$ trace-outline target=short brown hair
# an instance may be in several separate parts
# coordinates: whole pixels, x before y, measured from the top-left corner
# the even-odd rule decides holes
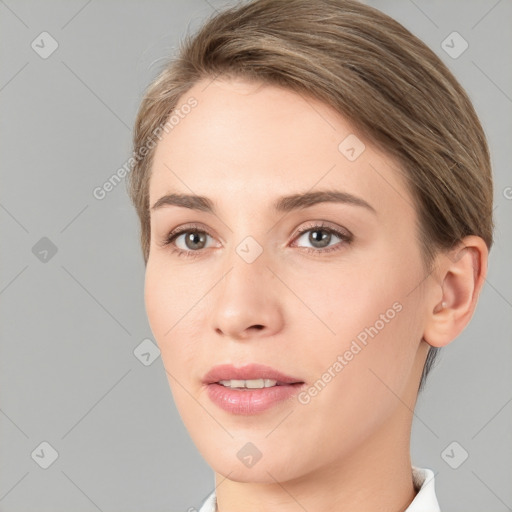
[[[493,189],[490,157],[485,135],[468,95],[442,61],[421,41],[395,20],[376,9],[352,0],[254,0],[219,12],[207,21],[195,35],[187,35],[181,43],[179,51],[147,89],[135,122],[133,142],[134,158],[129,180],[129,192],[141,223],[141,244],[145,265],[148,261],[150,242],[149,183],[155,144],[148,150],[149,144],[159,134],[184,94],[199,80],[233,76],[284,87],[319,99],[347,118],[361,135],[399,163],[397,170],[403,175],[413,197],[418,214],[418,238],[424,258],[425,270],[429,272],[437,252],[449,249],[466,235],[476,235],[483,238],[489,250],[493,241]],[[420,390],[433,363],[438,349],[430,347],[421,379]]]

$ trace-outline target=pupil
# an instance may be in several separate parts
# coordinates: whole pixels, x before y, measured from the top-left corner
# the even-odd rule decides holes
[[[196,249],[199,248],[194,245],[196,244],[200,244],[198,245],[204,244],[205,238],[204,234],[196,232],[191,232],[187,238],[187,242],[189,242],[194,246],[188,248],[192,248]]]
[[[330,238],[331,235],[325,231],[320,230],[316,230],[311,232],[310,236],[310,240],[313,245],[314,245],[319,242],[321,247],[328,245]],[[325,233],[325,236],[322,236],[321,233]],[[315,235],[320,233],[320,236],[315,236]]]

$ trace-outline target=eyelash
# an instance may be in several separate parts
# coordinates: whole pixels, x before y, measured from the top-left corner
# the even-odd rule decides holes
[[[198,250],[194,251],[190,250],[184,250],[176,248],[173,243],[178,236],[184,233],[204,233],[211,237],[213,236],[206,230],[196,225],[187,225],[168,234],[161,244],[164,246],[169,246],[172,253],[180,257],[183,256],[193,258],[200,256],[203,250]],[[298,238],[308,231],[320,230],[336,236],[341,239],[341,241],[347,244],[351,243],[353,238],[351,234],[345,233],[321,223],[306,226],[297,233],[294,240]],[[322,254],[334,251],[340,250],[340,247],[335,246],[323,249],[316,249],[308,247],[300,247],[300,249],[309,253]]]

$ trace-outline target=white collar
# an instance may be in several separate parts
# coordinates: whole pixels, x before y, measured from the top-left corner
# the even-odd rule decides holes
[[[434,474],[431,469],[412,466],[412,473],[414,485],[418,490],[417,494],[405,512],[440,512],[439,506],[435,492],[435,487]],[[198,512],[216,512],[216,495],[214,490],[206,499]]]
[[[415,488],[419,488],[419,491],[405,512],[440,512],[439,506],[435,492],[435,483],[434,474],[431,469],[412,466],[413,480]]]

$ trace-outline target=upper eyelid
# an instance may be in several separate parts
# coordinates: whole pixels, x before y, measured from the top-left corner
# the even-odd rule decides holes
[[[187,225],[178,227],[168,233],[167,238],[175,237],[184,233],[195,231],[199,232],[203,232],[213,237],[213,235],[210,230],[206,228],[199,224],[193,224]]]
[[[343,227],[334,225],[327,221],[310,221],[295,231],[296,235],[312,229],[319,229],[317,228],[334,231],[337,231],[348,236],[352,236],[350,231]]]
[[[322,220],[317,221],[306,221],[306,224],[295,230],[294,232],[297,233],[307,230],[321,227],[322,228],[335,230],[342,231],[346,231],[348,236],[349,232],[347,229],[340,226],[332,225],[335,224],[329,221]],[[170,236],[173,234],[181,233],[187,230],[194,231],[194,230],[204,232],[210,234],[211,230],[205,227],[199,223],[193,223],[180,226],[170,231],[168,235]]]

